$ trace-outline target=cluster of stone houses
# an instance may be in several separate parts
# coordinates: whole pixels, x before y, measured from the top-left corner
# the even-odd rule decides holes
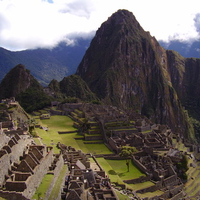
[[[43,145],[36,145],[30,135],[26,134],[21,134],[21,130],[13,132],[13,130],[9,131],[8,128],[5,134],[1,129],[0,140],[0,193],[0,197],[11,200],[18,199],[30,199],[34,194],[37,188],[40,184],[45,174],[50,173],[54,173],[56,178],[56,172],[58,175],[64,163],[62,155],[58,154],[58,155],[54,154],[52,147],[48,147]]]
[[[104,170],[99,166],[97,161],[90,154],[86,155],[80,149],[78,151],[71,147],[63,144],[58,143],[58,146],[61,150],[65,162],[68,166],[68,173],[65,179],[65,184],[61,195],[63,200],[81,200],[85,199],[92,200],[102,200],[100,199],[109,200],[116,200],[118,199],[115,193],[110,184],[110,180],[106,175]],[[95,160],[91,164],[89,158]]]
[[[26,200],[31,199],[42,180],[44,176],[48,173],[53,173],[55,178],[58,177],[60,171],[64,163],[62,155],[53,153],[53,148],[49,146],[41,145],[36,145],[32,137],[27,132],[27,128],[24,128],[23,124],[19,122],[17,127],[10,117],[8,121],[0,122],[0,187],[0,197],[11,200],[17,200],[15,199]],[[7,100],[1,101],[6,105],[14,104],[18,105],[13,98]]]

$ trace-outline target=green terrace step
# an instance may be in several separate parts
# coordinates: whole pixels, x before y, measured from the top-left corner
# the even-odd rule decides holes
[[[138,130],[133,126],[116,126],[114,127],[109,127],[106,129],[111,130],[118,130],[125,129],[129,129]]]
[[[164,194],[164,192],[160,190],[157,190],[153,192],[142,193],[144,194],[137,193],[137,196],[142,199],[145,198],[151,198],[155,197],[155,199],[158,199],[156,197],[158,197]]]
[[[104,143],[103,140],[92,140],[90,141],[85,141],[82,143],[87,144],[103,144]]]
[[[74,113],[81,118],[83,118],[85,114],[84,113],[84,112],[77,109],[76,110],[75,108]]]
[[[194,189],[195,191],[195,187],[198,186],[199,188],[200,178],[200,172],[196,172],[198,173],[194,173],[198,175],[194,176],[194,178],[189,180],[187,185],[187,183],[186,182],[185,189],[186,193],[190,194],[190,192],[191,194]]]
[[[91,130],[92,129],[88,130],[88,134],[91,135],[97,134],[101,134],[100,131],[100,129],[93,129]]]
[[[89,141],[94,140],[102,140],[103,138],[104,137],[100,134],[91,134],[93,135],[89,134],[85,134],[85,140],[91,140]]]

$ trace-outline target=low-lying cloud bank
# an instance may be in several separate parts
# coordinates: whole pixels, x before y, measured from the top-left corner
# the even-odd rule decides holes
[[[166,2],[166,4],[158,0],[149,1],[145,0],[138,1],[138,0],[83,0],[25,0],[0,0],[0,46],[10,50],[18,50],[40,48],[52,48],[62,41],[66,41],[66,45],[74,45],[76,36],[77,37],[89,38],[94,36],[95,32],[100,26],[110,16],[119,9],[127,9],[133,13],[143,28],[148,31],[159,40],[162,40],[168,42],[172,40],[180,40],[190,42],[199,39],[200,31],[200,15],[199,8],[200,4],[199,0],[192,0],[184,2],[179,0],[170,0]]]

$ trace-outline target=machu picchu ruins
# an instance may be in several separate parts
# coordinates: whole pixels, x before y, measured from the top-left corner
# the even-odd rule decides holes
[[[53,104],[48,110],[48,112],[39,114],[39,120],[47,120],[56,115],[69,116],[73,121],[73,125],[77,131],[57,131],[57,134],[68,134],[76,132],[77,136],[73,140],[81,140],[86,144],[104,144],[110,150],[111,154],[99,154],[85,153],[80,149],[76,149],[72,146],[58,142],[56,145],[60,153],[54,153],[55,146],[43,144],[42,138],[38,137],[40,144],[36,144],[33,136],[30,134],[28,125],[25,119],[28,115],[20,120],[19,116],[12,119],[12,111],[8,112],[8,107],[19,104],[14,100],[1,101],[2,107],[6,108],[2,113],[2,118],[6,121],[1,121],[0,126],[0,197],[11,200],[20,199],[32,199],[43,178],[47,174],[52,174],[54,177],[46,194],[45,200],[49,198],[52,190],[63,166],[67,166],[65,174],[62,178],[58,199],[69,200],[87,199],[92,200],[119,200],[116,190],[131,199],[143,199],[147,200],[162,199],[169,199],[173,200],[190,198],[190,193],[185,186],[189,183],[194,184],[194,172],[188,173],[194,169],[196,174],[200,166],[199,159],[199,155],[200,147],[190,143],[177,133],[173,133],[167,125],[155,124],[138,113],[131,111],[124,111],[112,106],[98,105],[86,103],[77,103]],[[121,160],[126,159],[120,156],[121,149],[125,146],[135,147],[138,151],[131,155],[130,159],[132,164],[138,168],[142,174],[141,176],[133,179],[123,180],[123,184],[113,183],[109,177],[109,173],[105,171],[99,163],[97,158],[102,158],[110,160]],[[151,182],[150,186],[136,190],[126,186],[147,182]],[[141,198],[140,195],[153,193],[159,190],[159,194],[152,197]],[[184,159],[190,160],[187,163],[187,169],[180,168],[179,163],[184,161]],[[43,129],[48,135],[48,127],[44,127],[40,125],[35,125],[36,128]],[[18,106],[17,110],[22,110]]]

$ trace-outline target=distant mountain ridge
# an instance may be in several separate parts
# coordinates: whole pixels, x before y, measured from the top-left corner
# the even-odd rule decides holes
[[[172,40],[168,42],[160,41],[159,40],[160,45],[164,47],[165,49],[177,51],[178,53],[184,57],[188,58],[192,57],[196,58],[200,58],[200,40],[193,41],[191,42],[187,41],[187,42],[176,40]]]
[[[26,68],[30,70],[32,75],[43,85],[47,86],[53,78],[59,81],[63,79],[64,77],[75,73],[77,67],[90,43],[91,39],[87,39],[77,38],[76,45],[72,46],[67,46],[63,41],[56,47],[52,49],[43,49],[27,50],[14,52],[6,50],[7,49],[0,48],[0,80],[2,80],[5,75],[14,67],[19,64],[23,64]]]
[[[0,47],[0,82],[6,74],[14,67],[19,64],[23,64],[26,68],[30,70],[32,75],[44,86],[48,85],[52,79],[61,80],[66,76],[73,74],[76,72],[78,66],[91,42],[92,38],[85,39],[81,38],[77,38],[75,46],[66,46],[65,42],[61,42],[58,46],[52,49],[43,49],[41,48],[32,50],[16,51],[18,52],[10,51]],[[186,43],[176,40],[168,42],[159,41],[160,45],[166,49],[178,51],[182,56],[187,57],[193,57],[200,58],[200,41],[194,41],[190,46]]]

